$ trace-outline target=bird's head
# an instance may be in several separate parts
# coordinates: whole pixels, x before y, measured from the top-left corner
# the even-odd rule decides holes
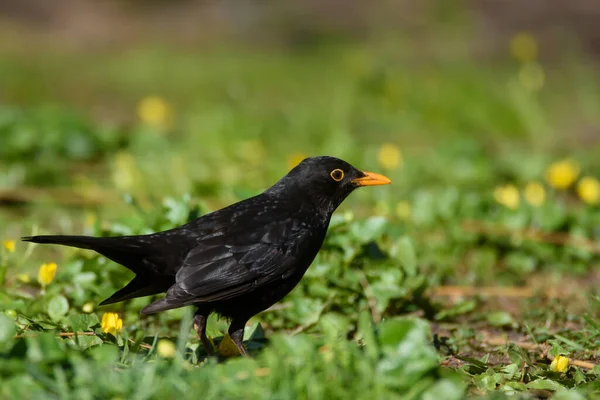
[[[322,211],[329,214],[335,210],[354,189],[363,186],[370,186],[390,184],[391,180],[383,175],[359,170],[343,160],[328,156],[318,156],[304,159],[276,184],[270,190],[279,191],[284,190],[294,196],[302,196],[310,199],[312,204],[317,204]]]

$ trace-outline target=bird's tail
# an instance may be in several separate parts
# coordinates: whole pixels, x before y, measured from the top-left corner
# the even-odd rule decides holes
[[[63,235],[22,236],[22,241],[45,244],[56,244],[66,246],[93,250],[106,257],[126,267],[136,274],[133,280],[109,298],[103,301],[101,305],[114,303],[133,298],[156,294],[166,291],[174,282],[174,276],[166,271],[162,271],[162,257],[156,254],[153,247],[149,241],[143,240],[143,236],[99,237]]]
[[[67,246],[94,250],[100,246],[102,242],[106,242],[106,239],[114,239],[112,238],[103,238],[87,236],[59,235],[41,235],[39,236],[26,236],[21,238],[22,241],[45,244],[57,244]]]
[[[124,266],[134,272],[139,274],[141,265],[140,261],[144,256],[148,256],[152,252],[152,248],[138,236],[104,237],[78,236],[66,235],[44,235],[40,236],[28,236],[20,238],[22,241],[45,244],[56,244],[66,246],[93,250],[110,259]]]

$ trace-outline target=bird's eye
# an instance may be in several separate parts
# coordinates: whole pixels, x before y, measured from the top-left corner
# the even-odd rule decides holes
[[[332,178],[333,179],[338,182],[342,180],[344,177],[344,172],[340,169],[335,169],[329,173]]]

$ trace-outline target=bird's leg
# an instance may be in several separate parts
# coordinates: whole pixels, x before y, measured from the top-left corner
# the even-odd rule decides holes
[[[208,316],[201,312],[197,311],[193,319],[193,325],[209,357],[214,355],[214,351],[212,343],[206,335],[206,328]]]
[[[249,357],[248,351],[246,349],[243,344],[243,340],[244,332],[245,325],[249,318],[239,318],[237,319],[233,319],[229,328],[228,331],[230,337],[236,346],[238,350],[242,356]]]

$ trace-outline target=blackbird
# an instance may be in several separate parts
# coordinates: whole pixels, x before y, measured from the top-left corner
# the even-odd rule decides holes
[[[330,156],[322,156],[305,159],[271,187],[258,195],[205,215],[177,228],[146,235],[110,237],[99,237],[55,235],[22,237],[23,241],[56,244],[93,250],[133,271],[137,275],[127,285],[99,304],[104,305],[144,296],[166,292],[166,296],[142,309],[141,314],[149,314],[190,305],[198,307],[194,317],[194,327],[208,354],[213,354],[212,346],[205,332],[207,318],[212,311],[231,320],[229,335],[242,355],[248,355],[243,343],[244,326],[249,319],[279,301],[297,285],[321,248],[333,212],[356,187],[390,184],[390,179],[378,174],[360,171],[345,161]]]

